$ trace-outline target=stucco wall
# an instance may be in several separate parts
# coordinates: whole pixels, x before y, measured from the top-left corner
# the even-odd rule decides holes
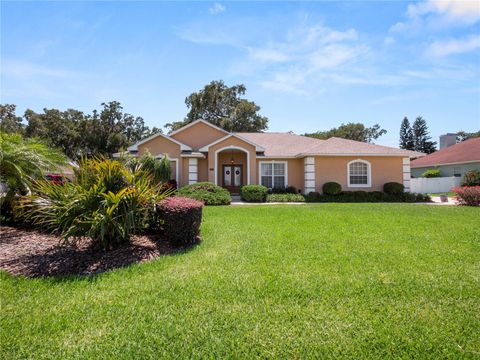
[[[138,146],[139,155],[141,155],[148,150],[152,155],[156,156],[160,154],[168,154],[168,156],[174,158],[178,158],[181,152],[180,146],[172,141],[160,136],[152,139]]]
[[[255,184],[261,184],[260,173],[259,167],[261,162],[278,161],[287,162],[287,172],[288,176],[287,183],[288,186],[293,186],[299,189],[303,192],[304,184],[304,162],[303,158],[295,159],[288,159],[276,158],[274,159],[270,158],[266,159],[258,158],[256,162],[257,175],[255,179]]]
[[[250,183],[255,183],[256,175],[256,163],[255,158],[256,154],[255,147],[239,139],[234,137],[230,137],[210,147],[208,153],[208,181],[215,182],[215,171],[210,169],[215,169],[215,160],[216,156],[215,152],[223,148],[232,146],[236,147],[240,147],[249,153],[250,159]],[[217,178],[218,180],[218,175],[222,170],[221,166],[218,166],[217,173]],[[247,177],[248,172],[245,164],[244,172]],[[248,184],[248,179],[246,179],[245,184]],[[217,184],[221,185],[221,182],[217,182]],[[228,153],[227,149],[224,150]]]
[[[211,143],[218,139],[223,137],[227,135],[226,133],[200,122],[185,129],[178,133],[171,136],[173,138],[182,143],[191,147],[195,151],[202,147]]]
[[[476,162],[472,163],[462,164],[448,165],[444,165],[436,167],[435,166],[416,168],[411,168],[411,175],[416,178],[420,177],[426,170],[431,169],[440,169],[440,177],[452,177],[454,172],[454,168],[459,168],[462,178],[466,171],[473,170],[480,170],[480,162]]]
[[[327,182],[333,181],[341,184],[343,190],[348,191],[362,190],[365,191],[383,191],[383,185],[387,182],[396,182],[403,183],[403,166],[401,157],[353,157],[333,156],[317,157],[315,159],[315,190],[321,192],[323,184]],[[348,187],[347,172],[347,164],[351,161],[357,159],[369,161],[371,165],[371,187]]]

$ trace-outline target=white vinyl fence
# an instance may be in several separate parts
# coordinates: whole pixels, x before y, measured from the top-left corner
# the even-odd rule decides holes
[[[434,193],[449,192],[453,187],[460,186],[462,182],[462,177],[439,177],[435,178],[410,178],[410,191],[413,193]]]

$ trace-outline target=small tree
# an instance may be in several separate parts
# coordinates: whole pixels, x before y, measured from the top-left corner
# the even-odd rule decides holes
[[[401,124],[400,131],[400,143],[399,145],[401,149],[412,150],[414,150],[415,145],[414,142],[413,133],[409,121],[407,117],[404,117],[404,118]]]
[[[416,118],[416,119],[412,127],[414,146],[414,150],[420,152],[426,153],[428,154],[432,153],[436,151],[436,142],[430,141],[431,137],[429,135],[428,127],[425,120],[420,116]]]
[[[158,177],[161,182],[168,182],[171,178],[172,173],[170,160],[168,159],[167,155],[164,155],[162,159],[160,161],[158,167]]]

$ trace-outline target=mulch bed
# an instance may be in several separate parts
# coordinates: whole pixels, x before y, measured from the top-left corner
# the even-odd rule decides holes
[[[93,247],[91,240],[87,238],[81,239],[74,245],[63,244],[58,236],[47,234],[34,229],[5,226],[0,227],[0,269],[4,270],[13,275],[29,277],[83,275],[95,274],[136,263],[144,262],[166,254],[170,254],[184,249],[174,246],[157,235],[136,235],[132,237],[130,244],[113,250],[104,250]]]

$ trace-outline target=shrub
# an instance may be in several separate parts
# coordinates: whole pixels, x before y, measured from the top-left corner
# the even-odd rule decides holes
[[[462,186],[480,186],[480,171],[478,170],[468,170],[470,171],[465,172],[463,180]]]
[[[267,197],[267,202],[305,202],[305,197],[301,194],[296,194],[287,193],[283,194],[269,194]]]
[[[133,172],[138,172],[139,170],[143,170],[151,174],[153,182],[157,183],[160,182],[165,183],[171,180],[171,168],[170,161],[166,155],[159,160],[147,151],[139,158],[131,156],[127,157],[124,161],[125,165]]]
[[[229,192],[225,189],[212,183],[208,182],[201,182],[185,186],[177,190],[177,195],[194,199],[201,201],[206,205],[228,205],[231,201],[231,197]]]
[[[179,245],[184,245],[191,244],[199,240],[200,228],[202,217],[203,202],[189,198],[175,196],[164,199],[158,203],[157,211],[159,216],[163,221],[163,235],[169,240]]]
[[[285,193],[290,194],[297,194],[298,192],[295,186],[290,186],[292,185],[285,187]]]
[[[133,172],[118,161],[98,158],[92,159],[84,159],[80,161],[74,181],[59,185],[46,181],[39,181],[35,183],[32,194],[22,198],[16,208],[17,213],[25,220],[62,236],[65,241],[85,236],[92,238],[94,242],[106,248],[112,248],[129,241],[130,236],[140,229],[144,229],[157,223],[154,209],[155,203],[169,195],[172,191],[162,189],[162,184],[154,186],[152,180],[152,175],[144,171]]]
[[[408,193],[403,193],[395,195],[377,191],[370,192],[360,191],[345,191],[335,195],[320,194],[317,192],[313,192],[306,196],[306,202],[344,202],[348,203],[355,202],[420,202],[431,201],[428,195]]]
[[[241,187],[240,192],[241,197],[243,201],[250,202],[265,202],[267,197],[268,189],[267,187],[260,185],[246,185]]]
[[[388,182],[390,183],[385,183],[383,187],[384,192],[391,195],[399,195],[403,193],[404,193],[404,185],[396,182]]]
[[[440,170],[436,169],[428,169],[420,176],[426,178],[431,178],[440,177]]]
[[[480,186],[465,186],[461,187],[456,187],[452,189],[456,196],[456,197],[460,204],[464,205],[473,206],[480,206]]]
[[[324,194],[329,195],[336,195],[341,193],[342,189],[340,184],[335,182],[328,182],[324,184],[323,185],[322,190]]]

